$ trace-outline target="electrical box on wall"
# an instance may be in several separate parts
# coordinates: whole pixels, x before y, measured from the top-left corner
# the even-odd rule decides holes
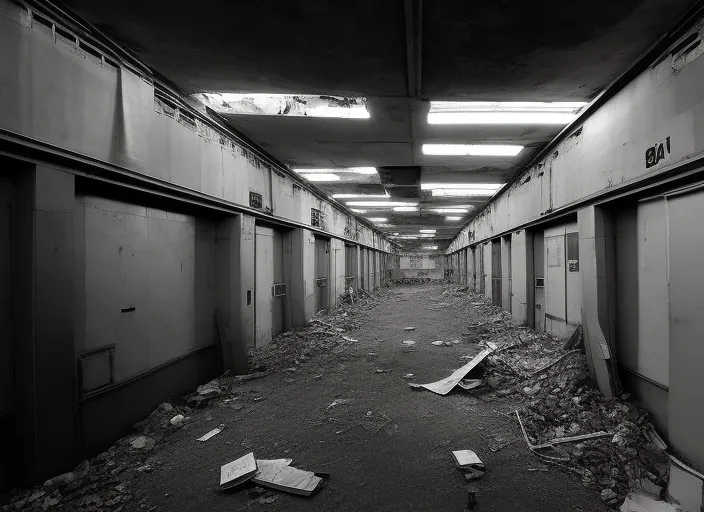
[[[545,278],[543,277],[536,277],[535,280],[535,287],[538,288],[544,288],[545,286]]]
[[[272,296],[274,297],[278,297],[285,296],[287,293],[287,284],[285,283],[277,283],[279,284],[274,284],[272,287]]]

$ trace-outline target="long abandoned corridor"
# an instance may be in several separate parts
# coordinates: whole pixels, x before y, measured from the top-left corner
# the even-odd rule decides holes
[[[129,452],[129,462],[87,494],[102,497],[102,504],[115,496],[114,487],[123,484],[117,499],[129,495],[125,510],[180,510],[289,510],[312,511],[337,510],[461,510],[468,505],[468,485],[452,457],[452,450],[472,449],[487,466],[487,474],[476,483],[478,511],[607,511],[599,496],[600,486],[582,487],[579,476],[545,464],[527,449],[519,425],[511,413],[522,406],[521,395],[503,396],[490,388],[474,393],[459,389],[446,396],[411,389],[408,382],[431,382],[444,377],[480,350],[480,339],[501,340],[479,334],[496,322],[496,310],[488,306],[471,306],[469,299],[453,306],[458,296],[442,296],[443,286],[399,286],[383,292],[378,304],[355,315],[352,324],[360,327],[343,333],[354,342],[339,339],[317,354],[312,339],[298,346],[308,357],[261,379],[233,385],[232,391],[214,399],[204,409],[179,409],[187,418],[176,428],[167,422],[178,411],[162,412],[167,424],[160,429],[160,440],[152,450],[132,448],[130,444],[140,432],[125,438],[115,453]],[[276,502],[259,504],[246,489],[226,494],[217,490],[220,466],[251,450],[259,458],[292,458],[295,466],[331,474],[326,488],[310,499],[275,492]],[[203,443],[196,439],[217,426],[223,426],[222,432]],[[60,504],[71,509],[86,503],[84,495],[74,501]],[[450,346],[434,346],[433,341],[467,340]],[[513,330],[507,322],[502,329]]]
[[[182,509],[185,502],[280,507],[302,503],[275,490],[298,478],[297,492],[310,493],[330,476],[329,486],[306,502],[306,507],[342,506],[342,496],[372,505],[495,507],[513,501],[584,510],[605,506],[625,512],[701,512],[704,508],[704,371],[704,282],[699,264],[704,247],[704,91],[704,0],[596,0],[586,9],[562,0],[479,2],[452,0],[288,0],[173,2],[62,0],[0,0],[0,509]],[[261,485],[269,491],[215,492],[218,463],[223,487]],[[472,445],[452,455],[462,467],[450,471],[446,454],[457,441]],[[442,383],[462,388],[440,397]],[[546,492],[525,492],[535,480]],[[199,430],[223,422],[223,432]]]

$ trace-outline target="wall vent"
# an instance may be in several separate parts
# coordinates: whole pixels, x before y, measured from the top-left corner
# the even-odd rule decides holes
[[[277,283],[279,284],[274,284],[272,287],[272,296],[275,297],[279,297],[287,295],[287,284],[285,283]]]
[[[545,286],[545,278],[543,277],[536,277],[535,280],[535,287],[538,288],[544,288]]]
[[[322,277],[324,278],[315,278],[314,281],[318,287],[327,287],[328,283],[328,278],[326,277]]]
[[[262,195],[258,193],[249,191],[249,203],[250,207],[258,209],[261,209],[263,205]]]
[[[115,345],[111,345],[94,349],[79,355],[78,362],[78,374],[80,390],[83,394],[91,392],[110,385],[114,383],[114,357]]]

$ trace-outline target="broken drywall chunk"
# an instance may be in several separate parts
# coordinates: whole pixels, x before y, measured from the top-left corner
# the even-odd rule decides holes
[[[452,373],[451,375],[446,378],[439,381],[427,384],[408,384],[415,389],[424,388],[437,394],[445,395],[451,391],[461,380],[484,360],[494,349],[490,347],[483,350],[478,354],[468,363]]]
[[[458,468],[476,467],[482,469],[486,466],[484,464],[474,451],[470,450],[459,450],[457,451],[453,451],[452,454],[456,461]]]
[[[292,459],[277,459],[275,460],[258,460],[257,464],[259,468],[252,481],[260,485],[295,494],[306,496],[310,496],[319,486],[324,480],[312,472],[298,469],[290,466]]]
[[[249,480],[257,473],[258,467],[252,451],[242,457],[222,466],[220,476],[220,490],[224,490],[232,488]]]
[[[620,509],[621,512],[677,512],[676,508],[667,502],[656,500],[644,495],[631,493],[627,496]]]

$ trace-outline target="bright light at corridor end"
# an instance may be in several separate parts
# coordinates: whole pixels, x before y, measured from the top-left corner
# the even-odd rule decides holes
[[[501,145],[479,144],[423,144],[422,151],[424,155],[437,156],[508,156],[512,157],[517,155],[524,147],[520,145]]]
[[[438,248],[438,246],[423,246],[423,249],[428,250],[437,250]]]
[[[582,102],[471,102],[431,101],[428,119],[429,124],[489,124],[565,125],[573,121],[581,110],[588,103]]]

